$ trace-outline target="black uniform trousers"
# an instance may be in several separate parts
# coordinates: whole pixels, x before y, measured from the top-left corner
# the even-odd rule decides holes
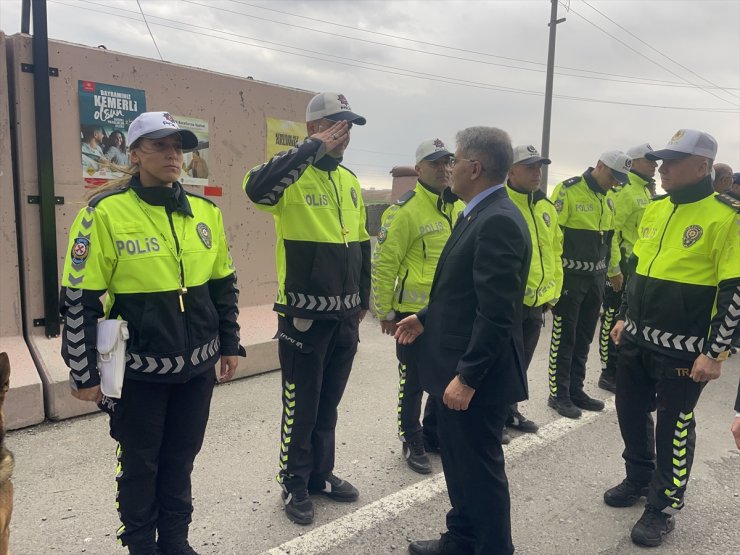
[[[532,307],[524,305],[522,314],[522,318],[524,354],[524,362],[525,372],[527,371],[532,359],[538,343],[543,323],[543,306]],[[518,403],[511,404],[511,411],[518,411]],[[510,410],[509,416],[513,415]]]
[[[576,398],[583,395],[583,391],[589,347],[593,339],[603,297],[605,278],[604,273],[580,275],[565,272],[561,297],[553,309],[553,326],[550,350],[549,367],[549,381],[550,395],[562,398]]]
[[[599,349],[602,372],[604,376],[611,380],[615,380],[618,354],[617,347],[611,338],[610,333],[614,325],[614,319],[620,307],[622,299],[622,293],[626,284],[626,280],[622,289],[618,292],[614,291],[607,279],[605,283],[604,297],[600,322],[599,341]]]
[[[162,545],[178,545],[187,540],[192,511],[191,476],[195,458],[201,448],[208,419],[212,394],[215,383],[215,368],[211,368],[184,383],[155,383],[125,378],[120,400],[105,399],[100,407],[110,415],[110,435],[118,442],[116,484],[116,504],[122,524],[117,533],[119,540],[134,554],[154,552],[156,532]]]
[[[447,514],[446,522],[449,534],[460,544],[469,546],[470,552],[479,555],[509,555],[514,553],[511,532],[509,489],[501,440],[504,424],[508,411],[508,405],[470,405],[466,411],[455,411],[447,408],[440,399],[435,398],[438,421],[442,463],[449,496],[452,507]]]
[[[420,422],[423,393],[419,378],[418,354],[422,342],[417,341],[407,345],[396,344],[396,352],[398,361],[399,383],[399,390],[397,411],[398,415],[398,430],[399,438],[405,442],[413,442],[422,438],[435,447],[439,445],[435,409],[433,398],[429,396],[425,405],[423,423]],[[412,313],[401,313],[397,315],[397,321],[399,321]]]
[[[683,507],[683,499],[694,457],[696,420],[694,414],[694,409],[705,384],[695,382],[688,376],[694,361],[664,355],[640,346],[628,339],[623,339],[618,360],[616,406],[620,428],[625,447],[623,454],[625,460],[626,474],[629,479],[650,484],[648,499],[649,504],[671,515]],[[654,425],[651,413],[657,410],[657,426]]]
[[[342,397],[349,377],[359,338],[359,321],[357,313],[340,320],[313,320],[305,331],[296,328],[292,317],[279,316],[279,354],[283,384],[283,411],[281,421],[281,443],[278,480],[286,491],[291,492],[307,488],[310,484],[321,488],[334,468],[335,454],[335,431],[337,420],[337,409]]]

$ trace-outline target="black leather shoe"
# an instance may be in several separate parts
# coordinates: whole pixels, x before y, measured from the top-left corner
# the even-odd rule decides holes
[[[308,525],[312,523],[314,519],[314,510],[312,502],[306,489],[302,489],[294,492],[283,492],[282,497],[285,507],[285,513],[289,520],[300,525]]]
[[[616,384],[615,377],[606,375],[602,372],[598,381],[598,387],[602,389],[616,394]]]
[[[647,504],[643,514],[631,531],[631,538],[634,543],[641,546],[650,547],[656,547],[661,545],[666,534],[670,533],[675,528],[675,518],[664,513],[651,505]]]
[[[473,555],[473,549],[461,544],[450,537],[449,534],[442,534],[439,540],[425,540],[415,541],[410,544],[408,550],[410,554],[417,555]]]
[[[581,393],[581,395],[575,396],[571,396],[572,403],[577,407],[584,410],[591,411],[601,411],[604,409],[605,405],[603,401],[589,397],[586,393]]]
[[[513,428],[526,433],[536,433],[538,430],[538,425],[525,417],[517,410],[512,410],[506,422],[506,427]]]
[[[574,419],[581,417],[582,413],[580,409],[569,399],[549,396],[547,402],[548,406],[554,409],[563,416]]]
[[[604,502],[608,505],[614,507],[630,507],[637,503],[641,497],[647,497],[649,488],[647,483],[634,481],[626,477],[621,483],[616,486],[611,488],[604,493]]]
[[[402,452],[408,466],[414,471],[421,474],[428,474],[432,472],[432,468],[430,460],[425,452],[423,442],[421,438],[403,442],[402,447]]]
[[[341,479],[333,474],[330,474],[323,484],[309,483],[308,491],[312,494],[323,494],[335,501],[344,502],[353,502],[357,500],[359,496],[359,492],[353,485],[346,481]]]

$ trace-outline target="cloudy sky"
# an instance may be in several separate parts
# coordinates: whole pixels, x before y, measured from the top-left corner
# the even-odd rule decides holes
[[[308,90],[333,90],[345,93],[355,111],[367,117],[368,125],[355,129],[345,161],[367,187],[390,187],[390,167],[413,163],[414,150],[421,140],[438,136],[453,146],[456,130],[473,125],[492,125],[508,130],[514,143],[541,144],[550,3],[546,0],[376,1],[139,0],[164,60]],[[558,26],[551,145],[550,186],[593,165],[602,151],[648,142],[655,148],[662,147],[679,127],[709,131],[719,142],[718,159],[740,171],[740,0],[563,0],[558,13],[567,20]],[[160,58],[135,0],[48,0],[49,37],[152,58]],[[21,0],[0,0],[0,28],[8,34],[19,32]]]

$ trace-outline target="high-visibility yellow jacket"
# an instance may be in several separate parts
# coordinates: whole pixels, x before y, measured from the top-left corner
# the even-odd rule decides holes
[[[429,293],[439,257],[457,218],[464,208],[464,204],[448,191],[441,195],[418,180],[416,186],[387,209],[383,214],[372,261],[372,285],[373,311],[380,320],[390,318],[396,313],[416,312],[428,304]]]
[[[507,192],[509,196],[519,209],[527,223],[532,240],[533,249],[524,300],[525,306],[536,307],[546,303],[555,304],[560,296],[563,280],[563,267],[561,259],[562,249],[562,233],[558,221],[558,214],[554,205],[543,192],[538,190],[532,193],[524,193],[517,190],[507,181]]]
[[[614,230],[614,203],[611,197],[606,195],[591,175],[593,168],[589,168],[582,176],[576,176],[558,184],[551,197],[558,212],[558,222],[563,231],[563,242],[562,263],[565,274],[606,274],[611,277],[620,274],[620,253]]]
[[[625,319],[624,337],[650,349],[672,356],[693,360],[700,352],[714,358],[727,356],[731,340],[740,320],[740,200],[728,194],[714,195],[710,177],[700,182],[654,201],[647,207],[640,224],[639,237],[632,256],[636,261],[636,270],[629,283],[618,319]]]
[[[638,227],[643,214],[652,197],[649,187],[654,181],[646,179],[634,172],[629,172],[629,182],[616,190],[613,196],[615,207],[615,227],[618,242],[626,259],[631,255],[635,244],[638,238]]]
[[[127,320],[130,337],[127,346],[126,376],[137,380],[180,382],[211,369],[221,355],[236,355],[240,351],[236,279],[219,208],[209,200],[187,192],[176,182],[172,188],[145,188],[135,176],[126,188],[96,195],[79,213],[70,230],[69,246],[63,270],[60,306],[64,319],[62,355],[70,369],[72,387],[86,388],[98,385],[100,381],[96,363],[96,322],[101,317]],[[99,299],[107,291],[105,308]]]
[[[309,138],[248,172],[244,180],[244,189],[257,208],[271,213],[275,219],[278,290],[274,310],[285,315],[310,319],[340,319],[369,308],[370,284],[370,242],[366,227],[366,213],[359,182],[353,173],[339,164],[338,160],[325,155],[325,145],[321,140]]]

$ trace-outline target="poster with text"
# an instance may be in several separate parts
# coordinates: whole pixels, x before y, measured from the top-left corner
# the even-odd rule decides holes
[[[289,150],[306,137],[306,126],[305,122],[298,122],[268,117],[266,118],[267,134],[266,160],[268,160],[278,153]]]
[[[78,82],[79,96],[81,156],[83,177],[90,185],[99,185],[110,179],[124,175],[120,170],[129,167],[127,136],[127,127],[140,114],[146,111],[145,91],[143,90],[80,80]]]
[[[183,165],[180,180],[183,185],[203,186],[207,186],[209,182],[209,177],[208,154],[209,148],[208,121],[192,117],[176,115],[173,114],[173,117],[181,129],[186,129],[192,131],[198,139],[198,145],[195,150],[184,153]]]

